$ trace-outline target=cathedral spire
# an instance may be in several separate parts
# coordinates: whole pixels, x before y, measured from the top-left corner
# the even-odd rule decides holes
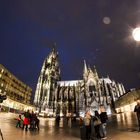
[[[94,66],[93,71],[96,77],[99,78],[95,65]]]
[[[94,64],[93,69],[94,73],[97,73],[96,66]]]
[[[56,53],[56,42],[54,42],[52,46],[52,52]]]
[[[88,70],[87,65],[85,59],[84,62],[84,68],[83,73],[88,73]]]
[[[38,107],[40,112],[46,110],[46,108],[51,108],[53,107],[53,103],[52,102],[55,96],[55,91],[57,83],[60,79],[60,70],[59,65],[57,52],[55,48],[53,48],[51,52],[50,52],[48,56],[44,61],[39,78],[38,77],[38,82],[36,88],[34,102],[37,106]]]
[[[88,70],[87,65],[85,60],[84,59],[84,64],[83,75],[83,79],[86,81],[88,77]]]
[[[88,69],[88,78],[92,78],[90,77],[94,78],[94,74],[89,64]]]

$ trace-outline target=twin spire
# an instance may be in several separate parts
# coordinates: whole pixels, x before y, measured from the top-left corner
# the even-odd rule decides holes
[[[83,77],[87,77],[89,74],[90,73],[95,74],[98,78],[98,76],[95,65],[94,66],[93,71],[89,65],[88,68],[85,60],[84,61],[84,66],[83,73]],[[53,54],[58,54],[58,52],[56,50],[56,44],[54,41],[52,48],[52,50],[50,54],[53,55],[51,54],[55,55]]]
[[[88,73],[88,70],[87,65],[85,59],[84,62],[84,68],[83,73]]]
[[[96,74],[94,75],[98,76],[97,71],[95,65],[94,66],[93,71],[89,65],[88,68],[85,60],[84,61],[84,66],[83,75],[84,77],[89,75],[89,73]]]

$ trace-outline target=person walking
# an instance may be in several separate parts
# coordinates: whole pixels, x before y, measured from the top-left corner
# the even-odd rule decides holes
[[[21,128],[21,124],[23,120],[22,119],[20,114],[17,119],[16,117],[17,122],[16,124],[16,128],[17,127]]]
[[[92,115],[91,118],[91,140],[97,140],[96,135],[95,128],[94,124],[95,116]]]
[[[86,140],[90,140],[91,132],[91,117],[90,112],[86,112],[84,119],[84,123],[86,132]]]
[[[86,140],[86,130],[84,122],[84,117],[82,116],[80,116],[79,121],[80,130],[80,134],[81,140]]]
[[[56,114],[56,119],[55,119],[57,127],[58,125],[59,127],[60,119],[60,114]]]
[[[138,132],[140,132],[140,100],[137,100],[137,104],[134,109],[134,112],[136,112],[138,123]]]
[[[36,115],[32,110],[32,112],[29,117],[30,121],[30,125],[29,129],[32,130],[36,129],[35,128],[35,119]]]
[[[35,113],[35,121],[34,119],[35,123],[35,129],[36,127],[39,132],[39,125],[40,121]]]
[[[106,139],[107,137],[106,138],[107,133],[106,129],[108,117],[107,115],[107,111],[106,113],[104,109],[100,114],[100,119],[102,124],[101,125],[101,133],[103,137],[102,138],[102,139]]]
[[[97,139],[101,139],[101,123],[100,116],[98,112],[99,111],[95,111],[95,116],[93,118],[93,122],[94,126]]]
[[[28,126],[30,123],[30,114],[29,109],[28,111],[24,113],[24,117],[22,130],[23,128],[24,130],[24,126],[25,126],[25,130],[28,131]]]

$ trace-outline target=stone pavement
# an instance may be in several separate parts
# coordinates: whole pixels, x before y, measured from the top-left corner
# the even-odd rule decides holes
[[[80,140],[80,136],[79,127],[77,123],[72,124],[72,128],[70,128],[66,125],[63,124],[63,121],[61,121],[59,126],[55,126],[55,122],[53,118],[49,118],[45,119],[44,118],[40,118],[40,131],[27,131],[27,132],[19,128],[17,128],[15,127],[16,121],[13,119],[18,116],[17,114],[7,113],[0,113],[0,127],[2,131],[4,139],[5,140]],[[113,115],[109,120],[107,129],[108,131],[107,138],[108,136],[107,140],[140,140],[140,133],[137,132],[137,126],[136,117],[135,115],[131,113],[127,113],[127,114],[122,113],[122,114]]]

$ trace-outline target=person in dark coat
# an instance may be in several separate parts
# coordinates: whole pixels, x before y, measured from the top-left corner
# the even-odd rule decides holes
[[[101,126],[100,116],[98,112],[99,111],[95,111],[95,116],[93,118],[93,122],[95,130],[96,136],[99,140],[101,137],[101,132],[100,134],[101,130],[101,127],[99,126]],[[95,122],[98,122],[96,121],[100,122],[99,124],[95,125]]]
[[[35,129],[35,122],[36,114],[32,111],[31,115],[30,113],[30,119],[29,117],[30,121],[30,128],[28,129],[33,130]]]
[[[60,120],[60,114],[56,114],[56,118],[55,122],[56,120],[56,125],[59,126]]]
[[[35,117],[35,129],[36,127],[38,131],[39,129],[39,125],[40,121],[37,116],[36,114]]]
[[[138,123],[138,128],[139,126],[138,130],[140,133],[140,99],[139,101],[138,99],[137,104],[134,109],[134,112],[136,112]]]
[[[103,138],[101,139],[106,139],[107,137],[106,138],[107,130],[106,132],[107,121],[108,119],[107,112],[105,112],[105,109],[104,111],[100,113],[100,118],[102,125],[101,123],[102,126],[101,127]]]

